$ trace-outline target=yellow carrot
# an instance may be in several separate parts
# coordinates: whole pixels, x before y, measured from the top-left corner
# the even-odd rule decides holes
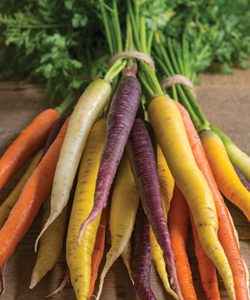
[[[71,282],[76,295],[76,299],[80,300],[88,299],[90,290],[91,268],[91,258],[95,243],[96,235],[100,220],[101,212],[98,216],[91,224],[89,224],[84,232],[80,245],[78,245],[77,240],[81,224],[88,216],[93,206],[95,186],[101,154],[104,146],[106,131],[106,119],[101,119],[92,126],[81,160],[78,177],[78,180],[71,213],[66,242],[66,258],[68,266],[70,270]]]
[[[40,240],[40,246],[38,251],[37,258],[35,265],[32,272],[31,281],[29,288],[33,289],[38,283],[47,273],[50,270],[54,267],[61,253],[63,246],[63,240],[65,232],[67,216],[68,206],[66,206],[61,213],[47,229],[43,235]],[[48,218],[50,213],[50,206],[51,194],[50,192],[43,203],[44,211],[42,222],[43,227]]]
[[[172,198],[174,186],[174,180],[161,149],[159,144],[157,142],[157,156],[158,174],[160,183],[162,202],[163,200],[163,205],[166,221],[167,219],[167,215],[169,210],[171,198]],[[150,233],[151,251],[152,255],[157,271],[163,282],[165,288],[168,293],[172,295],[175,299],[179,299],[178,298],[177,294],[171,289],[168,277],[168,274],[166,270],[166,266],[163,255],[163,252],[156,239],[151,227],[150,228]]]
[[[148,110],[149,117],[155,133],[176,183],[185,197],[192,212],[201,243],[205,251],[214,263],[218,270],[223,280],[230,299],[235,299],[234,283],[232,273],[226,256],[217,236],[218,224],[218,220],[213,195],[203,175],[197,166],[188,140],[180,113],[174,101],[167,96],[157,96],[149,103]]]
[[[224,144],[216,133],[210,130],[205,130],[200,133],[201,140],[205,151],[206,156],[218,187],[225,196],[233,203],[239,207],[250,221],[250,193],[244,186],[241,182],[233,167],[231,162],[227,154]]]
[[[215,126],[211,125],[210,127],[212,131],[214,131],[221,139],[224,145],[227,152],[229,158],[232,163],[244,176],[249,183],[250,181],[250,156],[245,153],[224,133],[218,128]]]
[[[134,177],[131,170],[129,161],[126,150],[125,151],[120,164],[117,175],[115,183],[111,201],[110,218],[110,229],[111,247],[106,256],[106,260],[105,265],[100,276],[99,290],[97,296],[98,300],[101,294],[105,276],[117,258],[121,255],[130,239],[133,230],[138,206],[139,202],[139,193],[135,183]],[[128,274],[131,276],[131,273]]]
[[[165,213],[166,218],[169,210],[170,204],[171,199],[172,199],[175,182],[167,163],[165,157],[159,144],[158,142],[157,144],[157,157],[158,173],[160,184],[161,194],[163,201],[163,205]]]
[[[38,164],[43,152],[42,148],[33,158],[31,162],[26,171],[16,186],[0,207],[0,227],[1,229],[7,219],[12,208],[14,206],[18,199],[25,184],[31,175]]]

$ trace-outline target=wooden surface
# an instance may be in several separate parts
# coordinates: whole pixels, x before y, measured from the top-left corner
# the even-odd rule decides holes
[[[200,86],[196,86],[197,98],[203,111],[210,122],[225,131],[241,149],[250,155],[250,120],[249,116],[250,106],[250,71],[240,71],[236,70],[233,76],[203,74],[200,79]],[[19,244],[7,264],[5,277],[6,281],[6,289],[5,294],[1,296],[1,300],[43,299],[60,284],[66,271],[65,253],[64,249],[56,266],[42,280],[33,290],[29,290],[30,277],[36,258],[34,250],[34,242],[39,232],[42,213],[42,208],[24,238]],[[22,129],[26,127],[36,115],[47,107],[51,106],[46,98],[42,94],[40,86],[28,86],[20,87],[14,82],[2,82],[0,86],[0,156],[18,135]],[[101,299],[116,300],[114,299],[135,300],[139,299],[130,281],[125,268],[121,259],[119,258],[107,275]],[[239,234],[241,251],[247,266],[250,267],[250,225],[243,213],[226,200],[228,207],[231,212]],[[198,299],[205,300],[206,298],[201,286],[191,233],[190,229],[187,249]],[[161,281],[153,266],[151,276],[151,286],[158,300],[173,299],[164,290]],[[17,183],[27,166],[26,165],[12,178],[0,192],[0,202],[1,204]],[[53,299],[62,299],[74,300],[75,296],[71,285],[68,285],[62,292],[54,296]],[[223,284],[219,279],[222,300],[228,299]],[[104,262],[102,260],[101,269]]]

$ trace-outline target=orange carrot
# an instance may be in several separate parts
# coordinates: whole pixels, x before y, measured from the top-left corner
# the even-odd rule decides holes
[[[29,179],[26,183],[22,191],[18,200],[12,209],[8,218],[4,225],[0,231],[0,266],[1,268],[14,251],[17,245],[23,237],[32,223],[34,218],[38,212],[43,201],[51,189],[53,183],[53,179],[60,151],[67,128],[69,119],[64,124],[58,136],[34,171]]]
[[[201,243],[198,236],[198,232],[194,223],[194,222],[191,210],[189,209],[190,218],[192,226],[193,235],[195,247],[195,254],[197,258],[199,271],[203,288],[206,294],[208,300],[217,300],[221,299],[219,290],[217,277],[216,270],[215,266],[212,261],[207,255],[202,247]]]
[[[38,115],[21,133],[18,137],[9,147],[2,156],[0,160],[0,190],[7,182],[27,161],[45,145],[48,136],[55,122],[59,119],[60,115],[56,110],[52,109],[47,109]]]
[[[197,299],[196,293],[193,284],[192,275],[186,250],[187,239],[188,219],[188,206],[186,201],[184,197],[179,188],[175,185],[172,199],[170,205],[170,209],[168,215],[168,222],[171,244],[175,259],[175,263],[177,274],[178,279],[183,297],[185,300],[190,299]]]
[[[198,166],[202,172],[214,196],[215,203],[218,214],[219,225],[218,232],[218,237],[221,244],[229,261],[230,267],[232,271],[234,280],[236,296],[237,299],[245,300],[249,299],[249,296],[247,284],[247,276],[244,264],[234,232],[234,229],[232,225],[228,211],[223,198],[218,188],[209,164],[205,154],[203,146],[190,118],[188,113],[183,106],[176,102],[177,105],[182,115],[183,120],[184,124],[187,134],[196,162]]]
[[[106,208],[103,208],[101,218],[98,229],[97,231],[95,244],[91,259],[91,276],[90,289],[89,300],[94,290],[95,282],[98,274],[98,270],[103,256],[105,245],[105,233],[106,227],[107,213]]]

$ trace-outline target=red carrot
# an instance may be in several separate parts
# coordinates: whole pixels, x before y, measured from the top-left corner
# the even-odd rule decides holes
[[[202,172],[213,194],[218,215],[219,226],[218,231],[218,237],[227,257],[233,274],[235,290],[237,299],[245,300],[249,299],[247,284],[247,275],[245,269],[244,264],[238,245],[228,211],[223,198],[218,188],[207,160],[205,154],[201,141],[196,131],[190,118],[188,113],[183,106],[176,102],[176,104],[181,112],[184,124],[187,134],[196,162],[198,166]]]
[[[173,280],[173,287],[180,299],[183,299],[177,277],[174,260],[174,256],[172,251],[168,228],[164,213],[160,190],[160,186],[157,169],[157,165],[155,152],[151,138],[147,126],[152,130],[150,124],[140,119],[135,119],[126,147],[128,153],[132,171],[134,175],[137,187],[139,192],[143,207],[148,218],[156,239],[162,250],[165,262],[168,268],[171,281]]]
[[[193,235],[195,247],[195,254],[197,258],[199,271],[203,288],[207,297],[207,299],[212,300],[218,300],[220,299],[220,295],[217,278],[216,269],[213,262],[212,261],[207,255],[202,247],[201,243],[198,236],[198,232],[194,223],[191,210],[189,209],[190,218],[192,226]]]
[[[174,253],[176,270],[182,294],[185,300],[190,299],[197,299],[196,293],[194,288],[193,283],[192,275],[186,250],[187,241],[188,223],[189,216],[187,203],[184,197],[179,188],[175,184],[172,200],[171,198],[170,209],[168,215],[168,223],[171,242],[173,253]]]
[[[28,160],[43,147],[50,132],[53,126],[60,116],[60,115],[56,110],[52,109],[47,109],[38,115],[21,133],[18,137],[5,152],[0,160],[0,190],[7,182]]]
[[[1,268],[14,251],[17,245],[23,237],[32,223],[34,218],[37,214],[43,201],[51,189],[52,187],[54,174],[60,151],[67,128],[69,118],[64,124],[59,134],[54,142],[50,147],[48,151],[42,160],[38,165],[25,185],[16,204],[12,209],[8,218],[4,225],[0,231],[0,266]]]
[[[96,218],[102,208],[107,206],[109,192],[125,147],[129,134],[131,130],[136,113],[140,103],[140,99],[141,89],[140,84],[137,78],[129,73],[130,75],[125,75],[120,82],[113,98],[107,119],[107,131],[105,143],[100,162],[100,165],[97,177],[94,199],[94,206],[87,219],[82,224],[79,234],[78,243],[80,243],[81,238],[86,226]]]
[[[134,281],[134,285],[137,293],[141,300],[146,300],[157,300],[156,299],[150,287],[150,274],[152,258],[151,252],[150,235],[150,224],[141,204],[140,202],[137,213],[135,224],[135,238],[133,254],[132,259],[132,276]]]

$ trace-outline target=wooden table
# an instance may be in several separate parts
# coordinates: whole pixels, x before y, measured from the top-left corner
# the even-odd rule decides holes
[[[250,71],[235,70],[233,76],[203,74],[200,79],[200,86],[196,86],[197,98],[203,111],[210,122],[225,131],[238,146],[250,156],[250,120],[249,116],[250,106]],[[65,253],[64,249],[56,265],[33,290],[29,290],[30,277],[36,258],[34,250],[34,242],[39,232],[42,213],[42,208],[38,214],[29,230],[17,247],[14,253],[8,261],[6,269],[6,289],[5,294],[1,296],[2,300],[42,299],[57,287],[63,278],[66,271]],[[0,156],[18,135],[22,129],[26,127],[38,113],[51,105],[42,93],[42,87],[29,85],[21,87],[15,82],[1,82],[0,87]],[[113,299],[135,300],[139,299],[130,281],[125,268],[120,257],[115,263],[107,275],[101,299]],[[229,209],[232,215],[239,234],[241,252],[247,266],[250,267],[250,225],[243,213],[226,200]],[[197,292],[198,299],[202,300],[206,298],[201,286],[195,254],[191,231],[189,229],[189,238],[187,248],[193,275],[194,284]],[[152,288],[158,300],[173,299],[165,291],[158,275],[153,266],[151,276],[151,282]],[[26,165],[12,178],[0,192],[0,202],[1,204],[15,186],[24,172]],[[61,299],[74,300],[75,296],[71,285],[68,285],[62,292],[54,296],[53,299]],[[219,276],[219,281],[222,299],[228,299],[223,284]],[[104,266],[104,259],[100,267]]]

